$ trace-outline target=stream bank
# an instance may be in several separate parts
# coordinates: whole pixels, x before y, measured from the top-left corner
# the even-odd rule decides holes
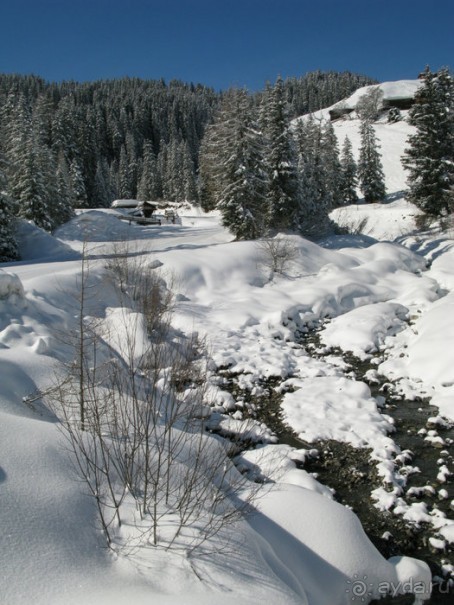
[[[311,451],[301,466],[323,484],[334,490],[336,500],[352,509],[360,519],[369,538],[384,557],[404,555],[423,560],[430,566],[433,576],[433,594],[428,604],[451,605],[454,592],[454,549],[448,541],[440,539],[433,525],[421,519],[428,516],[452,518],[453,486],[449,468],[453,469],[454,443],[454,427],[437,415],[437,410],[424,399],[405,399],[393,384],[376,373],[376,363],[359,359],[348,353],[321,346],[318,332],[320,328],[302,336],[300,344],[310,356],[320,359],[329,354],[341,357],[346,364],[346,374],[353,379],[367,383],[383,414],[392,419],[395,431],[390,435],[402,453],[395,459],[395,473],[401,484],[396,506],[390,506],[388,510],[380,510],[374,501],[373,492],[378,489],[388,489],[377,471],[377,461],[371,457],[371,450],[366,448],[358,449],[347,443],[334,440],[307,442],[299,438],[284,420],[281,405],[283,394],[279,388],[283,379],[271,378],[258,384],[258,395],[240,388],[238,378],[226,369],[218,371],[223,386],[240,405],[242,419],[251,417],[266,425],[276,436],[279,443]],[[412,602],[412,597],[407,596],[379,600],[381,604],[405,605]],[[406,513],[416,510],[425,513],[418,518]]]

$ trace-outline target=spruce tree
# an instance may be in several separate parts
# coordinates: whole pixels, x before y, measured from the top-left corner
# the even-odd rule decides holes
[[[408,138],[409,146],[406,150],[402,161],[409,174],[408,179],[409,191],[406,197],[425,213],[432,216],[440,216],[453,213],[454,204],[454,85],[453,78],[445,68],[433,74],[427,67],[423,75],[423,84],[416,94],[415,103],[409,112],[409,123],[416,127],[416,133]]]
[[[7,193],[7,189],[6,176],[4,170],[4,161],[0,153],[0,262],[5,262],[17,260],[19,256],[18,252],[17,243],[15,237],[15,230],[14,205]]]
[[[311,116],[307,119],[299,121],[295,130],[295,136],[298,160],[299,186],[299,202],[296,226],[303,235],[314,237],[326,233],[329,227],[329,212],[332,208],[332,198],[329,192],[328,181],[326,171],[328,163],[324,162],[325,156],[323,146],[323,129],[321,124]]]
[[[196,203],[198,202],[198,194],[194,167],[190,152],[188,143],[181,141],[180,146],[182,157],[182,170],[183,198],[184,200]]]
[[[157,167],[157,159],[154,153],[151,141],[145,140],[143,147],[143,156],[141,173],[138,185],[137,197],[141,200],[155,200],[160,198],[162,194],[162,188]]]
[[[263,169],[263,144],[257,122],[254,117],[250,101],[246,92],[242,90],[236,90],[230,92],[224,102],[224,106],[219,118],[223,141],[222,159],[219,171],[220,181],[222,185],[217,206],[221,212],[223,224],[239,239],[253,239],[262,235],[265,229],[266,213],[266,174]]]
[[[273,87],[268,87],[265,92],[261,108],[263,129],[266,145],[266,153],[265,157],[269,183],[267,195],[268,209],[268,224],[271,229],[278,230],[286,229],[294,225],[297,216],[299,199],[299,185],[296,166],[297,162],[290,129],[283,80],[279,77]]]
[[[69,173],[70,179],[70,185],[72,208],[84,208],[88,207],[88,203],[87,194],[80,164],[78,160],[75,158],[71,161]]]
[[[222,179],[220,168],[222,164],[225,148],[223,147],[225,134],[222,114],[218,114],[214,122],[207,127],[200,147],[199,168],[199,190],[198,195],[202,209],[206,212],[214,210],[217,204],[221,192],[223,188]]]
[[[352,151],[352,145],[350,139],[346,136],[343,144],[341,156],[341,172],[340,195],[342,204],[355,204],[358,200],[356,189],[357,185],[357,165],[354,159]]]
[[[367,120],[363,120],[360,127],[361,139],[360,155],[358,165],[358,174],[361,192],[363,193],[365,202],[377,202],[382,201],[386,194],[384,176],[379,149],[372,124]]]
[[[331,121],[327,121],[324,125],[322,131],[321,143],[322,165],[324,181],[324,196],[326,200],[326,204],[329,210],[338,207],[342,202],[341,190],[342,172],[339,157],[339,151],[337,138]]]
[[[57,161],[56,178],[56,204],[58,211],[58,225],[62,224],[70,220],[74,216],[74,212],[71,199],[71,189],[69,172],[66,160],[62,150],[59,154]]]

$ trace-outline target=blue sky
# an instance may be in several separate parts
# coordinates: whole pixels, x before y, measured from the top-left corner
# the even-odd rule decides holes
[[[454,0],[128,0],[0,0],[0,73],[37,74],[52,82],[71,79],[81,81],[128,76],[173,79],[206,84],[220,90],[235,85],[258,91],[267,80],[274,82],[277,76],[299,76],[311,70],[347,70],[368,75],[382,81],[413,78],[428,64],[434,70],[442,66],[454,67]]]

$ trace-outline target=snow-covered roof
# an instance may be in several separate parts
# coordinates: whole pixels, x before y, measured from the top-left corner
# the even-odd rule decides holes
[[[329,120],[332,113],[338,113],[339,111],[347,113],[354,110],[361,98],[368,94],[372,90],[378,88],[383,94],[382,98],[384,103],[389,105],[394,101],[399,101],[410,100],[414,98],[417,91],[422,84],[422,80],[400,80],[398,81],[386,82],[376,85],[371,85],[359,88],[350,96],[340,101],[329,107],[319,110],[313,114],[315,118]]]
[[[344,107],[354,109],[361,98],[372,90],[378,88],[383,94],[383,100],[387,101],[409,99],[413,99],[417,90],[422,84],[421,80],[398,80],[400,81],[386,82],[376,85],[362,87],[357,90],[348,98],[332,106],[332,108],[341,105]]]
[[[140,202],[139,200],[133,199],[117,199],[119,200],[114,200],[111,205],[111,208],[135,208]]]

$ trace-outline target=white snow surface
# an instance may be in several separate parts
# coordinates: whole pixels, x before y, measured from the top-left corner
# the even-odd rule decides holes
[[[399,81],[386,82],[374,85],[370,85],[359,88],[349,97],[329,107],[314,113],[315,118],[320,118],[329,119],[329,111],[338,107],[354,110],[361,99],[372,91],[379,90],[382,94],[382,99],[386,101],[410,99],[414,98],[415,94],[422,84],[422,80],[397,80]]]
[[[287,421],[309,442],[325,436],[371,448],[383,479],[391,479],[391,462],[398,452],[392,438],[393,424],[381,412],[365,383],[345,376],[339,357],[314,360],[297,341],[297,333],[329,318],[320,335],[324,346],[349,350],[366,359],[386,350],[387,358],[378,370],[400,381],[408,393],[428,392],[444,416],[454,419],[454,349],[446,344],[453,341],[452,314],[454,283],[453,242],[448,235],[410,236],[416,211],[403,199],[404,177],[396,159],[385,164],[388,191],[396,193],[395,200],[372,206],[360,205],[341,209],[347,222],[362,214],[373,217],[365,234],[333,237],[317,244],[295,235],[290,236],[298,252],[283,275],[272,274],[255,242],[236,242],[220,225],[219,216],[186,209],[181,224],[145,227],[119,222],[116,210],[84,211],[50,238],[27,225],[24,260],[0,266],[0,525],[2,529],[0,556],[0,601],[6,605],[40,604],[213,603],[295,603],[313,605],[345,605],[352,602],[352,584],[367,576],[368,591],[357,603],[379,596],[380,583],[422,582],[429,590],[430,572],[425,564],[405,557],[386,561],[370,543],[354,513],[332,501],[330,491],[309,474],[296,469],[294,462],[305,454],[291,448],[266,443],[242,458],[244,468],[268,478],[270,488],[258,503],[258,510],[231,535],[235,546],[227,553],[193,561],[201,583],[187,560],[174,553],[145,548],[132,557],[113,557],[106,549],[96,525],[94,504],[85,494],[83,484],[75,480],[55,417],[39,399],[24,402],[23,398],[48,387],[71,353],[62,336],[74,325],[81,265],[78,255],[84,247],[90,258],[90,277],[97,289],[88,311],[106,330],[105,349],[121,356],[126,317],[145,339],[141,317],[120,308],[106,273],[106,261],[125,239],[134,256],[141,256],[178,290],[174,328],[207,337],[213,367],[227,367],[241,375],[240,385],[257,388],[257,379],[279,376],[285,391],[283,408]],[[383,146],[402,149],[409,126],[377,124]],[[213,399],[218,407],[232,408],[236,403],[213,383]],[[452,522],[439,521],[440,536],[452,541]],[[345,122],[335,129],[354,138],[357,124]],[[27,246],[30,240],[47,241],[46,245]],[[403,514],[423,514],[411,508]],[[397,94],[390,84],[387,94]]]

